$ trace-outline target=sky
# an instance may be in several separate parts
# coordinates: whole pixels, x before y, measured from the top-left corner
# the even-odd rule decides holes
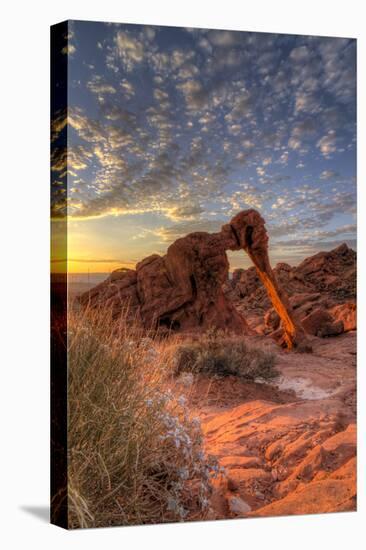
[[[269,235],[269,250],[272,263],[285,262],[295,265],[306,257],[344,242],[356,248],[356,41],[352,39],[229,31],[71,21],[59,54],[66,57],[68,64],[68,110],[56,110],[52,122],[52,210],[54,220],[68,218],[68,270],[75,273],[109,272],[122,266],[133,268],[138,261],[153,253],[163,254],[174,240],[193,231],[216,231],[241,209],[256,208],[264,217]],[[231,269],[251,266],[243,251],[228,253]],[[64,145],[67,130],[67,153]]]

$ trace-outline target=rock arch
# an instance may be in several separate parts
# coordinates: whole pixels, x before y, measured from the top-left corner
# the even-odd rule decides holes
[[[252,209],[241,212],[234,217],[228,225],[222,228],[222,232],[229,236],[231,231],[234,235],[234,241],[231,245],[228,240],[228,249],[235,250],[241,249],[245,250],[255,266],[257,273],[267,292],[273,306],[282,321],[284,343],[289,349],[301,346],[306,342],[306,336],[300,320],[291,306],[286,292],[280,285],[277,280],[270,264],[268,253],[268,235],[265,226],[265,221],[256,210]]]
[[[137,316],[146,328],[157,327],[168,327],[174,330],[205,330],[211,327],[226,329],[239,333],[250,333],[249,327],[244,318],[225,296],[222,287],[228,277],[229,265],[226,251],[243,249],[250,257],[267,292],[275,309],[282,320],[284,345],[290,349],[302,345],[306,338],[301,323],[292,309],[285,291],[279,286],[270,264],[268,254],[268,237],[263,219],[257,211],[250,209],[239,213],[217,233],[195,232],[177,240],[169,247],[165,256],[154,254],[138,263],[135,270],[120,269],[113,272],[107,280],[81,296],[80,300],[82,304],[99,305],[111,305],[115,316],[119,315],[123,307],[129,306],[131,314]]]

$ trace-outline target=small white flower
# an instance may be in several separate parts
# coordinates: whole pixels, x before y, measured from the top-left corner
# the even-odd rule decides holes
[[[206,509],[209,505],[209,502],[206,497],[202,497],[200,500],[201,505],[202,509]]]
[[[187,387],[189,387],[193,384],[194,380],[193,374],[191,373],[184,373],[180,375],[177,381],[181,384]]]
[[[187,516],[188,512],[189,511],[185,510],[182,506],[180,506],[178,512],[181,520],[185,520],[183,519]]]
[[[205,455],[203,451],[199,451],[197,454],[197,456],[200,461],[204,461],[205,457]]]
[[[185,435],[185,440],[187,447],[191,447],[192,445],[192,441],[190,437],[186,434]]]
[[[178,401],[179,405],[182,407],[184,407],[187,401],[187,400],[184,395],[180,395],[182,396],[179,396]]]
[[[168,500],[168,504],[167,509],[170,511],[176,512],[178,510],[179,506],[178,502],[174,499],[170,497]]]
[[[199,417],[194,417],[192,420],[192,422],[193,426],[198,427],[196,428],[201,427],[201,421]]]
[[[189,478],[189,472],[188,468],[183,467],[178,470],[178,475],[179,475],[181,479],[186,480]]]

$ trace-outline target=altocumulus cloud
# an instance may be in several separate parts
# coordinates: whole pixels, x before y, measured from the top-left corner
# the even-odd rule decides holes
[[[153,213],[161,224],[160,235],[165,243],[174,236],[199,226],[215,227],[238,209],[252,206],[260,209],[272,229],[274,242],[280,237],[281,226],[293,231],[324,230],[317,238],[326,239],[325,231],[335,231],[346,222],[353,227],[355,207],[355,40],[189,29],[172,29],[161,27],[74,22],[66,51],[69,55],[70,108],[68,113],[57,113],[52,123],[52,138],[55,145],[53,166],[57,215],[62,215],[67,207],[70,218],[80,219]],[[71,191],[66,198],[55,190],[66,175]],[[68,153],[58,144],[67,125],[69,145]],[[88,59],[83,47],[88,36]],[[95,36],[94,49],[90,41],[90,36]]]

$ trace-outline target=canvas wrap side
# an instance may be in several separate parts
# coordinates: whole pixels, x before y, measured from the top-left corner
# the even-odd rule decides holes
[[[67,93],[68,57],[67,52],[68,30],[68,21],[51,26],[51,282],[51,409],[51,523],[64,528],[68,527],[67,461],[67,260],[67,209],[55,211],[56,203],[59,204],[60,193],[64,196],[66,206],[67,188],[67,179],[66,170],[63,177],[59,177],[52,168],[57,158],[63,155],[67,163]],[[55,120],[61,120],[61,125],[63,116],[65,121],[64,126],[60,132],[54,132]]]

